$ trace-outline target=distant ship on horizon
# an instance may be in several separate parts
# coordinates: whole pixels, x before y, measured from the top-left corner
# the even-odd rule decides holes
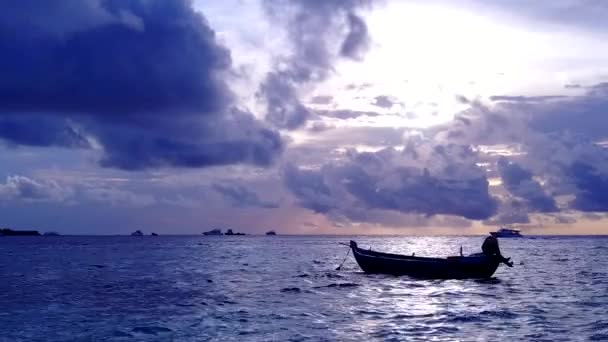
[[[266,232],[266,235],[273,236],[273,235],[277,235],[275,231],[273,230],[269,230],[271,231]]]
[[[519,237],[523,237],[518,229],[502,228],[501,227],[498,231],[494,232],[490,232],[491,235],[498,238],[499,237],[506,238]]]

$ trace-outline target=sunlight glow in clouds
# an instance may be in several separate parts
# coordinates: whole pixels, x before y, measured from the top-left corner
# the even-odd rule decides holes
[[[575,89],[564,89],[565,84],[580,82],[596,82],[598,65],[586,53],[592,46],[599,55],[608,56],[608,49],[603,47],[596,49],[602,39],[587,34],[583,36],[556,29],[552,31],[534,30],[462,9],[443,6],[394,1],[378,7],[367,15],[367,22],[374,41],[373,46],[363,63],[343,62],[338,64],[336,77],[319,91],[335,92],[349,84],[373,84],[368,88],[360,91],[357,98],[346,99],[339,103],[344,107],[352,107],[361,110],[370,110],[370,106],[363,99],[380,94],[392,95],[406,104],[399,112],[416,112],[417,115],[381,116],[362,121],[353,119],[350,124],[358,126],[407,127],[418,127],[425,128],[450,121],[455,113],[464,108],[454,97],[457,93],[469,98],[486,97],[498,94],[516,94],[525,93],[535,95],[577,93]],[[563,70],[566,63],[573,64],[567,71]]]

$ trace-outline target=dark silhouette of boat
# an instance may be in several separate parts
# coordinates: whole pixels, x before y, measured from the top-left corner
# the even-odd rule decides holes
[[[159,236],[157,233],[153,232],[152,231],[151,236]]]
[[[131,233],[131,236],[144,236],[143,232],[139,230],[134,231],[136,232]]]
[[[266,232],[266,235],[271,236],[277,235],[275,231],[273,230]]]
[[[490,232],[491,235],[498,238],[499,237],[503,238],[518,237],[523,237],[520,232],[520,230],[516,229],[514,229],[502,228],[495,232]]]
[[[398,275],[406,275],[418,278],[445,279],[484,278],[490,278],[499,266],[500,261],[496,259],[488,257],[482,253],[465,256],[455,256],[444,258],[440,258],[409,256],[365,250],[358,247],[356,242],[351,240],[350,247],[358,264],[363,271],[367,273],[376,273]]]
[[[40,233],[37,231],[31,230],[33,231],[27,230],[14,230],[6,228],[4,229],[0,229],[0,236],[40,236]]]

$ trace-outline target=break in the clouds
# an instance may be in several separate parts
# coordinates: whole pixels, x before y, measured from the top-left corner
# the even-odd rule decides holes
[[[234,95],[227,84],[226,75],[231,69],[230,50],[221,44],[203,16],[193,10],[189,1],[125,1],[99,0],[39,2],[27,0],[3,7],[0,16],[0,48],[2,55],[0,89],[0,137],[13,144],[35,146],[59,146],[88,148],[99,146],[103,152],[101,165],[126,169],[137,169],[167,166],[200,167],[241,163],[268,166],[282,150],[283,144],[279,134],[248,113],[235,108]]]

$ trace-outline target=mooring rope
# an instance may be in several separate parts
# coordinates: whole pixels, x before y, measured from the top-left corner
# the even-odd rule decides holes
[[[350,245],[346,255],[345,256],[342,262],[341,263],[336,269],[338,271],[340,270],[347,258],[351,250]]]

